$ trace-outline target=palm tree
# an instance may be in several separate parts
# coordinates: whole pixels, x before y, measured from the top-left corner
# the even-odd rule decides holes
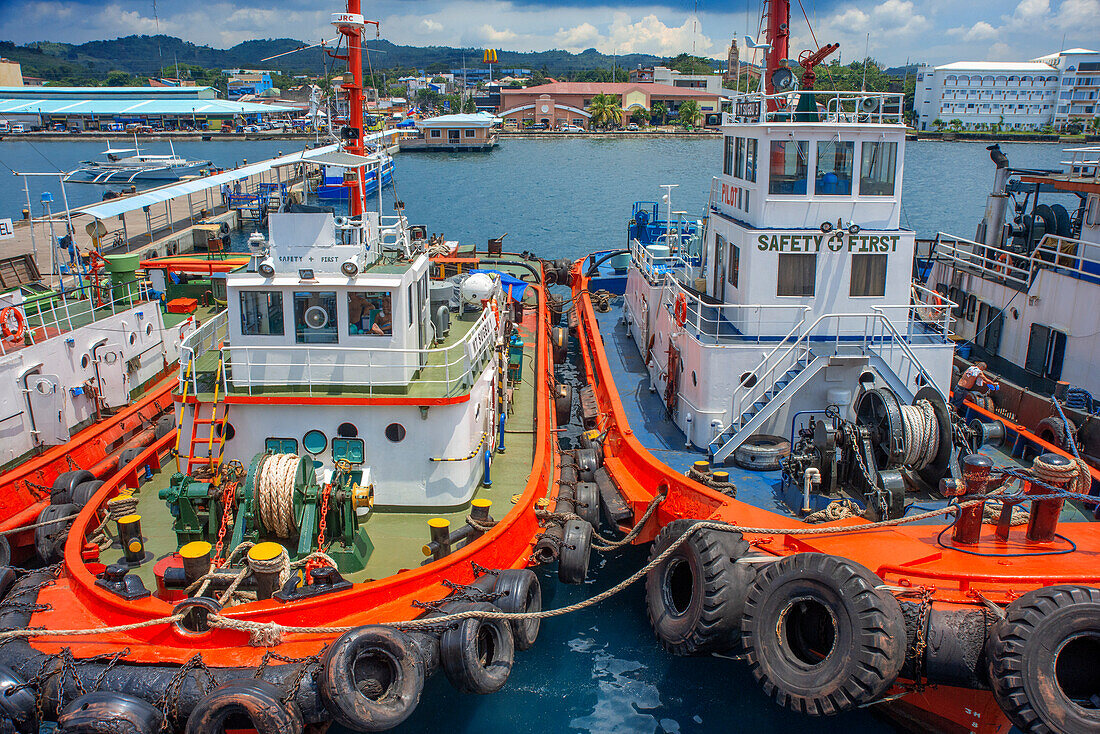
[[[591,123],[597,127],[608,127],[621,122],[623,112],[617,95],[600,93],[593,97],[587,109],[591,115]]]
[[[691,129],[695,127],[696,122],[701,115],[700,107],[698,102],[694,100],[686,100],[679,106],[678,115],[679,124],[686,129]]]
[[[631,121],[640,125],[643,125],[648,123],[650,119],[650,112],[641,107],[634,107],[630,116]]]
[[[652,114],[654,118],[659,120],[658,124],[662,125],[665,124],[668,112],[667,107],[663,102],[657,102],[652,105]]]

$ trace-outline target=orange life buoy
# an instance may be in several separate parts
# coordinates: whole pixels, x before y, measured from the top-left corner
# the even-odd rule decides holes
[[[687,319],[687,304],[685,296],[683,294],[679,294],[675,303],[674,316],[678,327],[683,327]]]
[[[26,319],[21,309],[9,305],[0,311],[0,330],[2,330],[3,339],[18,342],[23,339],[26,331]],[[15,322],[13,327],[11,321]]]

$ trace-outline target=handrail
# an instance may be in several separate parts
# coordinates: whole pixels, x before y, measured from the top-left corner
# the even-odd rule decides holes
[[[980,277],[988,277],[1015,284],[1022,290],[1028,290],[1038,271],[1043,270],[1067,271],[1072,275],[1100,278],[1100,245],[1079,239],[1047,234],[1028,255],[941,232],[938,232],[933,242],[930,255],[934,261],[939,257],[965,268],[978,270]],[[1085,269],[1088,264],[1094,269]]]
[[[458,341],[441,347],[429,348],[353,347],[346,345],[227,345],[221,348],[222,357],[226,362],[225,372],[230,372],[236,354],[243,369],[238,369],[226,383],[230,389],[242,388],[251,396],[254,388],[304,386],[311,396],[315,388],[367,386],[371,395],[376,387],[404,386],[414,381],[419,384],[444,385],[447,393],[456,385],[460,385],[489,359],[495,344],[496,319],[490,309],[485,309],[468,332]],[[251,373],[252,365],[268,370],[301,370],[301,376],[293,379],[254,379]],[[345,370],[355,371],[350,379],[336,379],[334,374],[322,375],[317,372]],[[429,379],[423,375],[424,371],[443,371],[442,379]],[[285,361],[273,361],[269,358],[281,352],[292,355]],[[364,357],[366,361],[340,360],[340,356],[348,357],[357,356]],[[434,354],[442,355],[442,362],[430,363],[430,357]],[[333,361],[323,361],[314,357],[335,356]],[[414,379],[410,376],[416,371],[423,373]],[[399,378],[387,377],[386,373],[398,374]],[[262,355],[265,359],[255,360],[252,355]]]
[[[755,93],[736,95],[734,99],[733,112],[724,114],[723,124],[743,123],[756,124],[779,122],[801,122],[795,112],[801,94],[811,94],[826,101],[826,109],[823,115],[824,121],[835,123],[856,123],[893,124],[900,125],[904,123],[904,95],[900,93],[817,89],[818,90],[796,91],[773,94]],[[779,107],[780,112],[769,111],[769,106]],[[875,104],[867,106],[867,100],[874,100]]]
[[[222,310],[185,337],[180,346],[179,375],[180,387],[182,391],[189,374],[191,382],[190,388],[193,394],[198,392],[197,378],[197,370],[193,369],[188,371],[187,367],[209,351],[220,348],[228,338],[228,311]]]
[[[687,303],[687,324],[692,325],[699,336],[714,336],[720,340],[718,329],[721,313],[725,311],[755,311],[761,315],[766,312],[787,311],[800,312],[801,317],[800,322],[804,322],[806,315],[813,310],[810,306],[799,304],[763,304],[707,303],[695,293],[688,290],[676,278],[669,278],[666,283],[666,296],[664,304],[666,308],[672,309],[676,300],[682,295]],[[758,329],[755,333],[743,332],[737,341],[741,343],[755,337],[758,342],[763,338],[773,336]],[[715,310],[719,315],[719,319],[713,320],[702,315],[703,308]],[[714,335],[705,330],[703,325],[712,323],[716,326]],[[736,328],[740,320],[726,320]],[[755,322],[759,328],[764,322],[758,317]]]

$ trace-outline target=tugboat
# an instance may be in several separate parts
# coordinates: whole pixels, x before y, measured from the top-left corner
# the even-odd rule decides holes
[[[426,238],[424,227],[409,225],[399,201],[393,217],[367,211],[362,183],[368,170],[386,164],[384,154],[363,155],[362,138],[361,34],[366,24],[356,0],[332,20],[347,42],[349,116],[342,150],[303,157],[303,164],[347,170],[348,216],[308,204],[289,204],[269,218],[268,234],[250,237],[248,265],[224,275],[226,309],[183,341],[174,397],[179,428],[154,442],[88,500],[68,532],[61,564],[5,583],[0,670],[5,712],[23,727],[48,719],[73,732],[105,719],[127,722],[134,731],[220,732],[226,727],[285,733],[334,721],[354,731],[380,731],[399,725],[416,707],[426,676],[440,667],[457,690],[488,694],[506,684],[516,651],[531,647],[538,631],[541,589],[531,566],[543,527],[536,513],[554,493],[556,457],[547,308],[538,260],[504,254],[498,239],[482,254]],[[587,564],[588,546],[560,547],[562,565]]]
[[[579,394],[590,473],[600,490],[604,517],[635,543],[653,542],[645,579],[648,614],[660,645],[675,655],[722,654],[746,662],[769,698],[800,713],[823,716],[873,705],[915,731],[1004,733],[1100,731],[1094,659],[1100,632],[1100,527],[1093,522],[1097,488],[1087,464],[1012,422],[981,413],[968,423],[947,403],[954,349],[949,297],[912,285],[915,233],[899,226],[905,135],[901,94],[813,91],[813,67],[834,45],[803,55],[800,88],[786,68],[789,3],[770,0],[766,92],[741,96],[724,119],[722,157],[704,217],[686,228],[651,204],[635,204],[627,248],[590,255],[555,277],[571,283],[575,305],[570,320],[585,364]]]
[[[1069,149],[1064,171],[1016,169],[996,144],[988,148],[995,166],[994,185],[975,241],[939,232],[918,271],[925,289],[960,305],[950,311],[952,331],[966,343],[967,356],[956,354],[957,375],[964,372],[981,359],[1000,377],[998,390],[986,393],[974,390],[967,401],[969,409],[1021,425],[1047,442],[1068,450],[1071,435],[1083,459],[1095,468],[1100,466],[1100,401],[1100,377],[1092,370],[1100,340],[1093,312],[1080,306],[1099,302],[1100,287],[1100,146]]]

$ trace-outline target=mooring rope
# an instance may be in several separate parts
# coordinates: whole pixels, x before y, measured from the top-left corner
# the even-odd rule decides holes
[[[938,424],[934,410],[930,402],[926,400],[919,400],[915,406],[901,406],[902,419],[905,441],[905,455],[903,463],[911,468],[919,470],[924,468],[935,459],[939,448],[939,438]]]
[[[257,484],[257,497],[261,521],[264,526],[280,538],[289,538],[296,529],[293,516],[293,500],[295,479],[300,458],[295,454],[275,454],[264,460],[259,472],[259,480]]]

